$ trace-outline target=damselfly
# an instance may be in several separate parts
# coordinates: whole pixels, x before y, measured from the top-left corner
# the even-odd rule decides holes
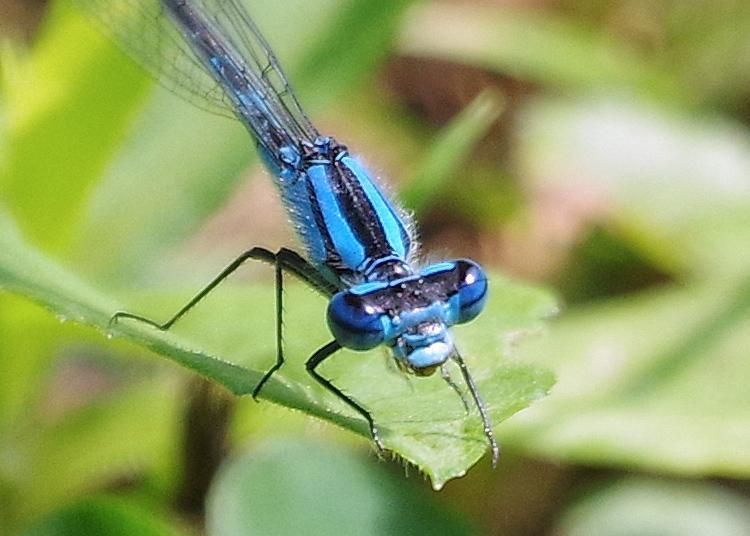
[[[283,273],[289,272],[329,298],[327,321],[334,340],[316,351],[305,364],[313,379],[366,419],[377,450],[384,450],[376,421],[367,409],[318,372],[318,366],[342,348],[363,351],[383,345],[389,348],[401,370],[421,376],[431,375],[439,368],[448,385],[460,395],[467,411],[469,407],[460,388],[452,381],[446,363],[456,362],[482,421],[494,465],[499,452],[487,411],[468,368],[455,346],[449,328],[476,318],[485,304],[488,282],[482,269],[471,260],[459,259],[421,266],[418,261],[418,248],[410,217],[387,195],[357,158],[333,138],[321,135],[307,118],[269,46],[244,8],[235,0],[77,0],[108,25],[126,45],[126,49],[176,91],[198,99],[201,106],[233,115],[250,131],[264,162],[273,175],[289,216],[304,247],[304,256],[284,247],[276,252],[257,247],[244,252],[164,324],[130,312],[117,312],[110,323],[129,317],[166,331],[220,283],[250,258],[275,265],[277,350],[276,361],[253,390],[256,398],[267,381],[285,363],[281,334]]]

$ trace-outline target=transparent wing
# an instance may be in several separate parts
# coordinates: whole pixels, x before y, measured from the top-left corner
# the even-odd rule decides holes
[[[303,110],[296,96],[292,90],[289,82],[270,46],[244,7],[236,0],[200,0],[194,3],[207,14],[214,14],[214,22],[219,30],[226,35],[240,55],[248,64],[251,69],[260,73],[263,80],[270,86],[285,110],[290,114],[312,141],[318,134]]]
[[[159,0],[75,0],[83,9],[104,26],[105,31],[114,36],[124,49],[165,86],[196,106],[223,116],[236,117],[234,102],[197,59]],[[269,45],[244,7],[236,0],[193,0],[189,3],[234,50],[244,63],[243,68],[263,82],[273,96],[271,105],[287,122],[292,121],[295,127],[309,139],[313,141],[318,134],[305,114],[290,87],[289,83]]]

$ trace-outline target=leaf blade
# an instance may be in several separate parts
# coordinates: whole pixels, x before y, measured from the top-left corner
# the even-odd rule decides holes
[[[466,417],[459,401],[437,376],[414,382],[414,394],[397,376],[386,374],[383,364],[374,355],[345,352],[337,360],[325,364],[324,372],[368,406],[381,424],[386,445],[400,456],[416,464],[432,478],[434,487],[439,488],[449,479],[461,475],[482,456],[487,448],[477,416]],[[234,291],[228,299],[208,301],[199,312],[187,319],[178,334],[165,333],[134,323],[122,323],[117,326],[118,334],[224,385],[236,394],[250,393],[271,361],[272,353],[258,349],[255,335],[272,334],[272,314],[251,320],[256,331],[249,331],[239,323],[225,321],[247,313],[246,302]],[[464,339],[468,362],[497,423],[546,394],[554,380],[550,373],[536,367],[474,358],[482,353],[507,357],[507,350],[502,348],[504,337],[517,335],[518,331],[538,329],[542,317],[554,310],[554,300],[543,292],[498,277],[499,299],[491,303],[482,323],[471,324],[466,331],[479,334],[475,340]],[[2,225],[0,238],[0,289],[20,294],[41,304],[58,316],[105,330],[111,313],[117,309],[114,300],[98,293],[26,244],[7,219]],[[262,393],[263,398],[324,419],[367,436],[366,424],[329,393],[311,381],[300,364],[290,363],[272,379]],[[296,336],[287,338],[287,355],[309,355],[312,344],[330,337],[320,326],[323,321],[320,300],[306,289],[296,288],[294,319],[288,323],[298,328]],[[258,309],[271,298],[270,288],[242,288]]]

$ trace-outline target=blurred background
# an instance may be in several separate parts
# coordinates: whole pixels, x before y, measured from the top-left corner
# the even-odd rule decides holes
[[[548,396],[497,427],[504,451],[497,471],[485,460],[438,492],[403,463],[377,461],[364,439],[286,408],[236,398],[132,342],[107,340],[100,331],[58,318],[41,305],[35,290],[17,291],[15,262],[31,273],[43,266],[0,253],[0,531],[1,534],[365,534],[750,535],[750,47],[750,3],[742,0],[338,0],[249,2],[249,9],[277,51],[317,128],[344,141],[387,181],[417,218],[427,256],[470,256],[499,273],[546,288],[562,310],[545,328],[513,343],[512,359],[553,370],[558,380]],[[240,125],[197,109],[156,84],[68,1],[0,0],[0,206],[2,242],[16,240],[118,302],[158,305],[165,316],[248,245],[276,248],[295,243],[279,203]],[[264,267],[248,266],[237,285],[258,286],[270,307],[272,276]],[[274,336],[248,329],[245,339],[272,353]],[[243,301],[245,327],[262,307]]]

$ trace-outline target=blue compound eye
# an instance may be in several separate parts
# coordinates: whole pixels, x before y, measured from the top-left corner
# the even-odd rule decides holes
[[[383,342],[385,336],[383,319],[387,317],[382,310],[369,303],[366,295],[357,295],[347,291],[335,294],[328,305],[327,316],[328,325],[337,342],[343,346],[355,350],[366,350],[374,348]]]
[[[488,285],[486,276],[481,267],[472,261],[464,260],[458,260],[455,268],[458,278],[457,284],[458,306],[459,310],[458,317],[458,323],[464,323],[474,319],[482,310],[485,304],[487,296]]]

